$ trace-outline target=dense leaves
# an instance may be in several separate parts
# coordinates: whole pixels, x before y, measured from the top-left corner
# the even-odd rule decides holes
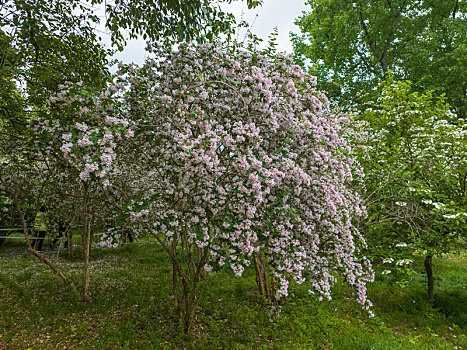
[[[326,89],[332,91],[334,96],[350,100],[359,100],[355,93],[369,94],[371,88],[376,87],[389,70],[398,78],[412,80],[417,89],[423,91],[434,90],[437,95],[446,94],[449,102],[460,116],[466,116],[466,41],[467,35],[466,2],[456,0],[437,0],[433,1],[403,0],[386,1],[352,0],[312,0],[308,1],[311,11],[298,18],[296,22],[302,30],[303,35],[292,35],[296,57],[313,64],[313,69],[319,77],[328,82]]]
[[[2,91],[2,99],[0,103],[4,126],[13,126],[18,134],[18,125],[27,125],[27,120],[45,112],[44,107],[47,100],[51,95],[58,92],[60,84],[82,81],[85,85],[99,89],[105,86],[109,77],[109,65],[108,56],[110,52],[101,45],[91,25],[91,12],[76,1],[7,1],[0,6],[0,82],[13,88]]]
[[[113,42],[119,44],[124,40],[121,29],[129,29],[129,38],[136,38],[141,36],[145,39],[171,41],[169,40],[183,41],[187,40],[210,41],[221,33],[227,33],[232,31],[235,20],[232,14],[223,12],[216,1],[208,0],[192,0],[188,1],[178,0],[140,0],[136,1],[122,0],[116,0],[112,2],[105,2],[106,11],[108,15],[106,26],[111,30]],[[247,0],[248,9],[260,5],[263,1],[253,0]],[[93,0],[92,3],[102,3],[102,0]],[[228,4],[233,0],[227,0]]]

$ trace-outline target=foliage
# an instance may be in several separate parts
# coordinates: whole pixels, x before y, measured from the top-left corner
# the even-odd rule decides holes
[[[106,12],[109,16],[105,26],[111,31],[113,43],[120,44],[124,39],[122,29],[129,29],[129,38],[136,38],[141,35],[144,40],[148,38],[152,41],[186,41],[195,40],[200,42],[211,41],[223,33],[232,33],[232,27],[235,22],[233,15],[222,11],[215,0],[193,0],[189,1],[177,0],[160,0],[142,1],[116,0],[112,2],[105,2]],[[248,8],[254,8],[262,4],[262,0],[246,0]],[[102,3],[102,0],[92,0],[93,4]],[[232,0],[225,1],[231,4]]]
[[[456,0],[394,0],[390,1],[382,0],[309,0],[310,11],[304,14],[295,21],[302,31],[302,35],[291,35],[296,56],[302,60],[311,60],[312,70],[324,84],[326,90],[331,91],[332,95],[345,101],[361,101],[362,95],[371,94],[371,89],[377,86],[390,70],[398,79],[407,79],[413,81],[417,91],[433,91],[437,95],[446,94],[448,102],[454,106],[459,117],[466,117],[466,53],[467,47],[466,2]]]
[[[8,133],[14,137],[28,137],[24,127],[39,114],[43,119],[47,114],[45,108],[47,100],[59,91],[59,87],[66,82],[83,82],[85,86],[101,89],[105,87],[110,76],[108,56],[111,53],[100,44],[92,26],[92,13],[76,1],[40,1],[4,1],[0,6],[0,84],[10,88],[1,91],[0,108],[0,134]],[[62,123],[73,123],[73,121],[62,121]]]
[[[405,81],[399,83],[389,79],[381,85],[381,94],[376,103],[371,105],[362,113],[356,116],[354,126],[358,129],[361,140],[353,139],[360,146],[354,147],[356,157],[364,168],[365,175],[364,184],[366,192],[365,197],[369,218],[359,227],[369,235],[368,240],[374,255],[386,260],[387,263],[407,267],[410,259],[410,251],[417,250],[424,253],[428,256],[446,253],[465,243],[467,228],[467,195],[466,191],[467,167],[467,130],[462,121],[457,121],[443,98],[435,98],[430,94],[420,94],[412,90],[412,84]],[[397,251],[402,249],[406,251],[396,255]]]

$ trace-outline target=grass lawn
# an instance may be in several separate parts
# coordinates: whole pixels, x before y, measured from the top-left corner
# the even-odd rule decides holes
[[[332,302],[319,302],[308,294],[306,285],[292,285],[290,297],[281,309],[273,309],[262,300],[255,288],[254,269],[246,270],[243,277],[237,278],[227,270],[211,276],[206,276],[199,295],[200,305],[197,311],[197,327],[190,336],[185,336],[172,317],[171,280],[171,263],[155,242],[146,241],[131,244],[115,249],[94,249],[92,253],[91,280],[93,302],[83,304],[60,279],[34,257],[27,254],[13,254],[25,248],[19,243],[9,243],[0,248],[0,349],[254,349],[467,349],[467,254],[434,260],[435,285],[435,301],[433,307],[425,301],[425,285],[421,270],[409,287],[400,289],[376,266],[377,280],[369,286],[369,295],[374,304],[375,318],[370,319],[351,298],[351,290],[342,284],[336,285]],[[74,258],[60,257],[58,265],[80,285],[82,262],[78,251]],[[421,259],[417,264],[423,266]]]

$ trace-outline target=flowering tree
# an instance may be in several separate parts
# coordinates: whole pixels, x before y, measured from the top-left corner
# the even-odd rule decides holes
[[[59,154],[54,157],[60,164],[54,163],[60,167],[72,182],[76,202],[73,220],[78,223],[80,219],[83,223],[80,232],[84,250],[84,282],[82,299],[86,301],[90,300],[90,288],[89,261],[91,245],[94,228],[98,222],[102,223],[102,218],[99,214],[105,212],[106,203],[103,196],[109,183],[108,176],[116,156],[116,150],[119,143],[133,135],[118,93],[122,87],[112,85],[99,94],[94,94],[77,83],[62,87],[61,93],[51,99],[49,107],[52,116],[77,122],[65,128],[61,128],[59,123],[55,123],[55,127],[48,126],[49,122],[38,123],[34,128],[39,138],[44,137],[49,140],[49,153],[54,151]]]
[[[356,156],[365,170],[366,203],[369,215],[366,221],[359,227],[369,234],[370,247],[374,254],[386,258],[383,263],[407,267],[411,262],[409,253],[417,250],[425,254],[425,267],[428,283],[428,299],[432,302],[434,290],[434,280],[431,263],[433,255],[449,252],[465,240],[467,229],[467,203],[466,190],[467,168],[467,133],[464,123],[456,118],[442,98],[434,98],[430,93],[422,94],[412,91],[412,84],[408,82],[394,82],[391,78],[381,85],[381,93],[377,102],[356,117],[356,128],[365,131],[357,134],[363,138],[354,140]],[[384,273],[391,273],[389,267]]]
[[[366,297],[366,282],[372,280],[372,270],[367,260],[356,258],[357,246],[364,241],[352,224],[353,215],[363,215],[359,197],[350,188],[352,159],[348,157],[349,148],[339,134],[342,121],[330,112],[326,97],[314,88],[316,81],[288,58],[281,56],[267,57],[258,52],[225,49],[219,46],[207,44],[195,47],[181,45],[176,51],[162,50],[157,52],[158,60],[150,60],[140,69],[125,66],[119,74],[131,84],[126,99],[137,129],[130,147],[140,155],[130,167],[139,171],[133,185],[140,193],[125,209],[126,214],[150,230],[173,261],[173,287],[176,313],[188,332],[193,326],[197,289],[203,274],[228,265],[238,277],[253,260],[257,268],[257,281],[261,292],[273,302],[287,297],[289,281],[311,282],[310,294],[316,292],[330,299],[330,288],[338,273],[343,274],[347,282],[356,288],[359,302],[367,309],[371,304]]]
[[[30,225],[34,216],[34,211],[30,209],[38,208],[43,199],[54,176],[54,171],[49,167],[49,163],[38,150],[40,149],[39,144],[34,142],[30,134],[15,135],[10,133],[6,133],[4,138],[0,138],[0,153],[2,157],[0,161],[0,193],[9,199],[9,204],[16,213],[14,216],[16,222],[21,224],[24,234],[28,251],[33,254],[41,261],[48,265],[51,269],[61,277],[64,282],[74,288],[73,280],[62,273],[57,265],[35,249],[32,245],[29,235],[28,224]]]
[[[109,183],[108,178],[113,166],[118,146],[125,139],[133,135],[125,115],[125,109],[121,108],[118,93],[121,87],[111,86],[100,93],[82,85],[69,83],[59,87],[61,92],[50,98],[45,111],[30,121],[27,133],[20,139],[16,134],[0,143],[5,153],[5,159],[0,169],[2,176],[0,187],[7,195],[15,200],[17,211],[22,219],[26,238],[28,234],[21,208],[21,199],[32,195],[38,203],[47,203],[54,220],[65,221],[69,230],[72,224],[79,226],[84,252],[84,285],[81,297],[85,301],[90,300],[90,280],[89,261],[91,245],[94,228],[103,221],[103,216],[108,213],[107,207],[112,204],[105,201],[105,190]],[[40,254],[32,249],[27,238],[28,250],[50,265],[57,273],[58,269]],[[13,150],[9,153],[5,152],[9,148]],[[63,279],[71,284],[70,279]]]

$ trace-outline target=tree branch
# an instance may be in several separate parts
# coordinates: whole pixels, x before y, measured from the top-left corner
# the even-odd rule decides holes
[[[399,10],[395,16],[388,36],[381,56],[380,61],[384,75],[386,75],[387,71],[388,71],[387,62],[386,57],[387,59],[387,53],[394,34],[394,30],[396,26],[403,9],[407,2],[407,0],[404,0],[399,9]]]
[[[363,16],[361,11],[359,11],[359,17],[361,26],[368,41],[368,43],[372,51],[375,55],[376,57],[377,51],[376,47],[374,43],[371,39],[368,29],[364,21]]]
[[[48,260],[45,256],[41,254],[32,247],[31,244],[26,223],[25,224],[24,214],[19,205],[18,194],[8,189],[6,189],[7,194],[11,197],[13,197],[14,202],[17,213],[19,214],[23,229],[23,232],[28,246],[27,251],[34,255],[51,268],[54,273],[58,274],[61,279],[67,284],[75,290],[74,284],[72,280],[64,275],[61,271],[52,261]]]
[[[36,40],[33,26],[30,23],[29,28],[31,42],[33,44],[35,51],[35,59],[34,64],[36,64],[39,62],[40,54],[40,50]],[[32,19],[32,15],[30,10],[28,9],[26,9],[26,14],[27,12],[29,22],[33,22]]]
[[[459,0],[456,0],[456,1],[452,14],[452,18],[455,19],[456,13],[458,9]]]

